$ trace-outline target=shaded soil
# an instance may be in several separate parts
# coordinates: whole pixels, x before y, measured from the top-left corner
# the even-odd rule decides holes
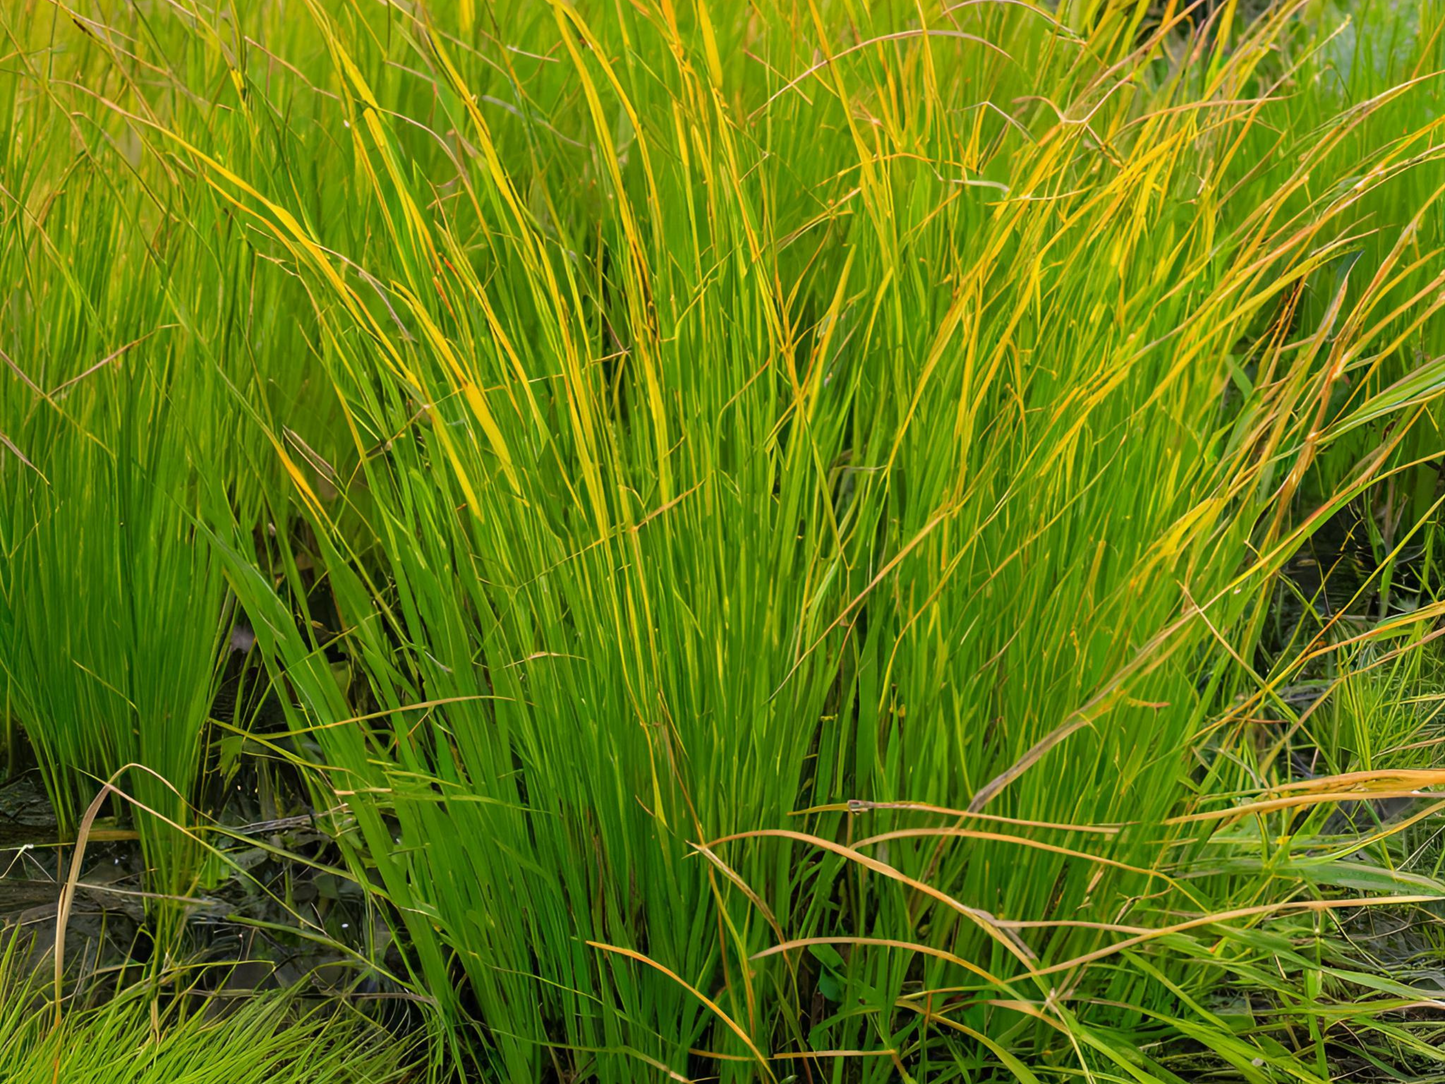
[[[207,836],[224,860],[216,858],[186,911],[182,943],[175,959],[215,965],[204,973],[197,989],[236,992],[283,988],[403,1007],[386,1015],[402,1017],[408,996],[398,983],[363,961],[380,958],[397,974],[404,974],[404,964],[392,945],[386,920],[355,881],[316,866],[341,864],[334,833],[347,829],[303,812],[258,822],[233,823],[257,793],[252,779],[231,793],[250,797],[226,812],[231,825]],[[67,972],[78,978],[114,970],[108,982],[137,977],[152,957],[153,944],[143,889],[144,860],[134,833],[101,820],[87,846],[64,941]],[[0,941],[19,935],[27,964],[44,981],[52,968],[61,891],[74,850],[62,836],[33,770],[0,785]]]

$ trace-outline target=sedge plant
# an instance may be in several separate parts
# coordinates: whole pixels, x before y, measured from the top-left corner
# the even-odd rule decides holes
[[[165,394],[206,451],[185,521],[246,614],[284,701],[287,727],[256,737],[315,767],[315,801],[355,817],[346,858],[392,912],[416,974],[450,1023],[459,1069],[492,1079],[1185,1080],[1205,1071],[1322,1082],[1349,1059],[1410,1061],[1426,1045],[1406,1025],[1364,1026],[1418,993],[1342,954],[1346,916],[1377,907],[1414,915],[1442,886],[1401,866],[1394,837],[1294,847],[1295,813],[1436,780],[1330,772],[1290,791],[1282,736],[1330,741],[1280,690],[1329,652],[1353,660],[1366,642],[1332,633],[1259,666],[1275,576],[1306,539],[1347,506],[1408,493],[1408,523],[1433,531],[1442,343],[1440,84],[1445,7],[1296,0],[1268,7],[1141,2],[396,4],[274,0],[238,8],[103,9],[6,30],[24,67],[11,92],[87,118],[85,166],[115,189],[101,220],[155,217],[172,248],[134,275],[154,324],[186,328]],[[1440,607],[1429,600],[1361,633],[1373,650],[1430,652]],[[325,591],[342,628],[320,630],[287,600]],[[14,228],[61,180],[39,168]],[[339,684],[326,657],[338,639],[355,675]],[[60,278],[82,255],[63,252],[44,272]],[[5,530],[17,539],[40,517],[23,510]]]

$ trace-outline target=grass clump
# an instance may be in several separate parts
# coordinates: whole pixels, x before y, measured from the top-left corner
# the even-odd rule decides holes
[[[143,636],[124,642],[123,666],[167,705],[202,705],[222,629],[221,567],[282,695],[286,726],[250,736],[309,769],[318,807],[347,807],[346,857],[403,931],[417,981],[438,1001],[460,1061],[489,1079],[1181,1080],[1206,1072],[1319,1081],[1352,1062],[1413,1064],[1412,1023],[1365,1025],[1419,994],[1334,954],[1362,907],[1412,908],[1441,893],[1433,876],[1407,870],[1392,830],[1321,845],[1334,807],[1435,783],[1432,757],[1380,759],[1413,725],[1360,707],[1366,684],[1300,701],[1369,657],[1407,657],[1402,680],[1425,686],[1440,608],[1432,594],[1442,382],[1440,112],[1445,7],[1371,2],[1192,5],[1173,3],[364,5],[339,1],[95,13],[41,31],[13,25],[15,103],[84,119],[75,171],[109,187],[85,224],[128,222],[129,266],[98,267],[35,207],[69,184],[49,160],[29,167],[10,220],[10,263],[78,302],[34,307],[99,339],[173,326],[164,343],[135,347],[167,376],[110,378],[165,402],[184,437],[142,465],[162,541],[141,556],[177,576],[149,601],[189,629],[186,698]],[[7,391],[9,546],[39,545],[41,473],[101,526],[117,516],[86,487],[82,435],[105,431],[14,382]],[[1348,508],[1361,517],[1377,618],[1354,625],[1290,564]],[[6,580],[8,635],[22,643],[29,584],[100,581],[103,567],[61,566],[38,550]],[[114,744],[195,796],[195,727],[154,753]],[[43,728],[42,671],[6,670],[18,719]],[[52,773],[104,762],[36,741]],[[1389,602],[1405,549],[1418,564],[1408,608]],[[1311,620],[1282,620],[1279,597],[1299,597]],[[320,596],[335,628],[297,609]],[[110,402],[90,380],[74,397]]]
[[[67,1004],[60,1013],[14,968],[15,948],[23,938],[11,936],[0,960],[0,1079],[9,1084],[300,1084],[397,1084],[404,1079],[405,1046],[353,1014],[327,1006],[306,1006],[285,996],[236,997],[231,999],[180,996],[158,1000],[150,987],[131,988],[97,1005]]]
[[[27,729],[63,832],[75,833],[84,810],[104,780],[119,776],[137,803],[135,818],[157,893],[184,894],[192,889],[196,855],[184,829],[191,823],[222,625],[223,586],[220,562],[208,545],[198,543],[195,526],[181,502],[193,484],[184,449],[169,437],[171,404],[160,394],[149,397],[154,414],[143,414],[144,401],[124,402],[130,389],[107,375],[126,417],[89,420],[89,429],[62,433],[40,459],[49,473],[19,477],[13,514],[26,530],[9,541],[6,596],[0,603],[0,625],[12,709]],[[96,434],[115,433],[115,447],[104,446]]]

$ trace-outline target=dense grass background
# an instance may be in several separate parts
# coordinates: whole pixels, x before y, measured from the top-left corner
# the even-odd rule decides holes
[[[36,0],[3,11],[0,261],[11,283],[0,328],[0,682],[66,825],[117,771],[161,896],[185,895],[202,877],[203,827],[224,810],[210,765],[234,734],[305,772],[315,809],[337,810],[345,863],[392,918],[450,1056],[489,1079],[1180,1080],[1319,1080],[1364,1067],[1412,1071],[1440,1059],[1411,960],[1438,940],[1432,805],[1378,827],[1368,805],[1433,785],[1438,607],[1432,596],[1445,361],[1441,138],[1445,5],[1373,2],[1260,5],[1119,2],[408,4],[334,0],[66,5]],[[1276,575],[1349,509],[1376,574],[1350,619]],[[207,722],[239,620],[254,632],[276,708]],[[1412,931],[1398,960],[1361,940],[1370,906]],[[175,901],[155,899],[163,960],[185,948]]]

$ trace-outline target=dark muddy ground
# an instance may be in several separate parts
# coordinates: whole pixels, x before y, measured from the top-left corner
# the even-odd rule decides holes
[[[242,783],[225,828],[205,834],[215,851],[211,872],[187,909],[180,959],[216,964],[201,988],[240,991],[281,988],[366,997],[376,1001],[403,994],[398,984],[364,964],[366,959],[384,959],[401,972],[401,961],[390,947],[389,927],[353,880],[319,867],[339,864],[335,833],[347,827],[305,811],[255,820],[240,819],[254,799],[241,801]],[[142,890],[143,857],[133,833],[103,817],[88,840],[64,941],[67,970],[78,976],[112,975],[117,983],[151,962],[154,951]],[[34,771],[22,771],[0,786],[0,938],[19,935],[31,966],[48,975],[52,964],[61,891],[75,850],[62,836]],[[302,809],[294,797],[285,804]]]

